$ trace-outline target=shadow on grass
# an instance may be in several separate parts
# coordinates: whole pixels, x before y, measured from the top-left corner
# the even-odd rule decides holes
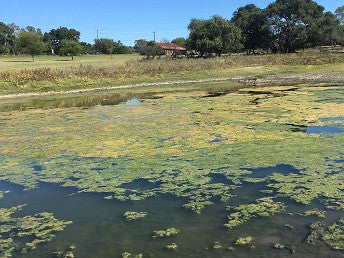
[[[21,61],[17,60],[7,60],[2,62],[18,63],[30,63],[35,61],[32,60],[25,60]]]

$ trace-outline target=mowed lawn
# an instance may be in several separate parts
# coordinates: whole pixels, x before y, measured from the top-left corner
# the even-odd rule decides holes
[[[143,58],[141,55],[135,54],[125,54],[121,55],[86,55],[78,56],[74,57],[74,61],[71,60],[71,57],[61,56],[36,56],[33,62],[31,56],[22,55],[12,56],[13,55],[5,56],[0,56],[0,71],[5,71],[27,69],[33,69],[46,68],[66,70],[79,67],[81,65],[85,66],[100,67],[116,67],[125,65],[127,62],[136,61]]]

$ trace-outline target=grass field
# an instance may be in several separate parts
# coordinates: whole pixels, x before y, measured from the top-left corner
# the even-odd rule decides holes
[[[35,57],[35,61],[33,63],[31,56],[22,55],[14,56],[0,56],[0,71],[13,71],[25,69],[35,69],[46,68],[66,70],[73,68],[78,68],[80,65],[98,67],[116,67],[124,65],[128,62],[135,61],[143,58],[138,55],[130,54],[132,55],[86,55],[75,57],[73,62],[70,57],[52,56],[41,56]]]
[[[197,79],[225,77],[248,76],[259,78],[263,78],[268,75],[283,74],[312,73],[344,72],[344,53],[322,53],[315,50],[295,54],[275,55],[262,55],[256,56],[238,55],[209,59],[174,59],[163,58],[152,60],[144,60],[140,55],[109,55],[81,56],[72,61],[69,57],[49,56],[39,56],[33,63],[28,56],[6,56],[0,58],[0,94],[57,91],[63,91],[96,87],[106,87],[137,83],[156,82]]]

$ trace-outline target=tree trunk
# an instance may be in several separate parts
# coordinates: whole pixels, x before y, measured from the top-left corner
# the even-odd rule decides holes
[[[72,62],[74,60],[74,56],[72,54]]]

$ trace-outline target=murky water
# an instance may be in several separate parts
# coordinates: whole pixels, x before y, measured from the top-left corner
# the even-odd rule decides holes
[[[105,106],[112,105],[117,105],[124,102],[130,105],[138,105],[142,100],[140,99],[155,99],[160,97],[154,93],[124,93],[120,94],[104,94],[84,95],[76,96],[56,97],[56,96],[40,98],[33,97],[24,99],[19,102],[14,102],[9,101],[0,103],[0,112],[20,110],[22,111],[30,109],[47,109],[60,108],[83,107],[91,107],[97,105],[101,105]]]
[[[141,202],[133,203],[123,203],[118,201],[101,199],[106,195],[85,193],[73,195],[76,191],[72,188],[62,188],[55,184],[40,184],[39,188],[31,191],[23,191],[22,188],[11,183],[1,182],[0,187],[11,191],[0,203],[1,208],[27,203],[27,207],[16,215],[20,216],[44,211],[51,212],[59,219],[70,220],[74,222],[63,231],[58,233],[52,241],[43,245],[39,245],[37,249],[24,255],[17,255],[13,257],[52,257],[52,252],[58,250],[64,250],[72,244],[78,246],[75,253],[76,257],[120,257],[121,253],[127,251],[133,254],[141,253],[148,257],[276,257],[287,257],[291,255],[290,250],[277,251],[272,247],[273,243],[285,243],[297,252],[297,257],[344,257],[341,252],[333,252],[325,244],[319,244],[316,249],[302,243],[309,232],[308,225],[318,219],[314,217],[291,216],[285,213],[269,218],[259,218],[253,219],[239,228],[227,232],[223,226],[226,218],[225,205],[235,205],[252,201],[258,197],[265,196],[258,191],[264,189],[264,184],[248,184],[233,193],[239,196],[224,204],[217,203],[205,209],[201,215],[196,215],[181,208],[183,200],[168,196],[153,197]],[[212,249],[215,240],[225,244],[230,244],[238,238],[249,235],[254,237],[254,250],[247,247],[238,247],[235,253],[224,250],[216,251]],[[181,234],[175,237],[163,239],[152,239],[153,231],[169,227],[177,227],[181,230]],[[129,210],[134,211],[145,211],[149,213],[145,219],[127,223],[122,216],[124,212]],[[307,207],[288,201],[288,212],[297,213],[305,211]],[[343,212],[334,211],[328,213],[326,219],[328,225],[343,216]],[[173,252],[166,250],[165,246],[173,242],[178,245],[178,250]],[[321,204],[315,202],[309,208],[321,208]],[[293,229],[287,228],[286,224],[293,225]],[[272,168],[267,168],[264,172],[269,173]],[[282,169],[283,165],[277,168]]]

